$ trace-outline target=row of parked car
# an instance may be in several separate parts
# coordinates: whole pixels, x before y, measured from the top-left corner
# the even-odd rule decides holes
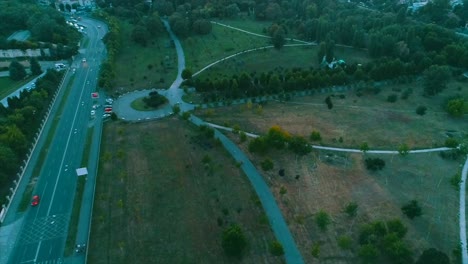
[[[104,107],[104,111],[103,118],[107,118],[110,117],[113,111],[113,106],[112,108],[113,100],[114,99],[109,98],[105,100],[107,101],[106,102],[103,107]],[[91,115],[93,118],[96,114],[96,109],[102,106],[98,105],[100,104],[94,104],[91,111]]]

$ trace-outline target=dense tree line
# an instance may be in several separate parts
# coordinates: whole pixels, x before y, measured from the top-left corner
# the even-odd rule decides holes
[[[99,87],[109,90],[114,86],[115,70],[115,58],[119,53],[121,46],[121,42],[120,23],[116,17],[112,16],[105,12],[96,12],[95,16],[105,21],[108,27],[108,33],[104,36],[103,41],[106,46],[107,50],[107,58],[101,65],[98,82]]]
[[[24,159],[27,151],[34,139],[34,137],[38,130],[41,121],[45,114],[55,92],[61,80],[61,73],[50,69],[44,76],[36,81],[36,88],[32,90],[23,90],[18,97],[12,97],[8,98],[8,106],[7,108],[0,104],[0,165],[0,186],[2,186],[0,197],[2,200],[7,193],[7,188],[11,186],[11,181],[16,177],[16,173],[19,171],[20,161]]]
[[[22,1],[5,0],[0,2],[0,27],[0,49],[11,48],[35,48],[37,42],[43,42],[57,44],[64,46],[76,46],[81,35],[73,28],[66,24],[65,19],[61,13],[49,6],[40,6]],[[23,43],[20,41],[7,41],[7,37],[14,32],[20,30],[29,30],[31,33],[31,38]]]

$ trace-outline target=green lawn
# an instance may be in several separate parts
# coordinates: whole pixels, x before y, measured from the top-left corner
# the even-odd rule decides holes
[[[8,77],[0,77],[0,99],[4,98],[16,90],[30,81],[35,77],[30,77],[24,80],[20,81],[14,81],[12,80]]]
[[[286,68],[308,68],[312,67],[317,68],[319,65],[317,57],[318,46],[294,46],[292,47],[284,47],[280,50],[272,48],[242,54],[214,65],[197,76],[197,78],[219,78],[223,76],[230,77],[235,74],[239,74],[243,72],[267,72],[279,67]],[[348,63],[365,63],[370,60],[366,51],[358,50],[352,48],[340,47],[335,47],[335,53],[336,57],[344,60]]]
[[[183,46],[186,59],[186,66],[195,72],[215,61],[244,50],[271,45],[270,40],[265,38],[258,37],[225,27],[213,24],[213,28],[212,33],[203,36],[199,35],[195,35],[182,40],[182,46]]]
[[[137,44],[131,40],[131,34],[133,26],[127,22],[121,21],[121,32],[122,46],[119,54],[116,59],[116,76],[115,80],[116,84],[116,92],[122,93],[135,90],[153,88],[168,88],[177,75],[177,59],[174,47],[169,45],[170,41],[166,32],[156,37],[145,47]]]
[[[258,21],[247,18],[240,18],[236,19],[228,19],[224,20],[214,19],[213,21],[227,25],[245,30],[253,33],[265,35],[264,29],[266,29],[271,26],[272,22],[270,21]]]

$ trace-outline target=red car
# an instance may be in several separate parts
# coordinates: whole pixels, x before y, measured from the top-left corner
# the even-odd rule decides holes
[[[105,112],[107,113],[111,113],[112,112],[112,108],[105,108]]]
[[[34,195],[32,199],[31,205],[33,206],[37,206],[39,203],[40,199],[38,195]]]

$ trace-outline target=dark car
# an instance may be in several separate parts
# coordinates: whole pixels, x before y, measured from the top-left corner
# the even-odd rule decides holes
[[[34,195],[32,199],[31,205],[33,206],[37,206],[39,204],[40,198],[38,195]]]

